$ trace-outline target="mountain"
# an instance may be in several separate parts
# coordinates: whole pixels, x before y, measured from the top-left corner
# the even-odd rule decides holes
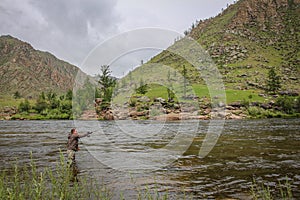
[[[209,19],[197,21],[196,24],[193,24],[191,29],[185,32],[186,36],[192,38],[201,44],[204,49],[208,51],[223,76],[223,79],[227,88],[240,89],[256,89],[264,87],[269,69],[275,67],[277,73],[281,76],[282,86],[282,90],[291,90],[300,92],[300,50],[300,0],[240,0],[231,5],[217,16]],[[193,67],[181,58],[167,51],[163,52],[152,58],[149,63],[160,63],[168,65],[182,71],[182,66],[185,65],[188,71],[188,77],[190,81],[203,83],[193,69]]]
[[[77,74],[81,77],[88,77],[79,68],[64,61],[58,59],[53,55],[47,52],[36,50],[29,44],[11,36],[0,36],[0,95],[12,95],[17,91],[24,97],[29,97],[27,96],[35,97],[43,91],[46,92],[52,91],[53,92],[61,93],[73,88],[74,81]]]

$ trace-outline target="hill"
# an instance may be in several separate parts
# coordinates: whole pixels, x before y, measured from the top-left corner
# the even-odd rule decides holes
[[[24,97],[35,97],[43,91],[46,92],[53,91],[51,92],[62,93],[73,88],[74,80],[78,72],[83,77],[87,76],[79,68],[64,61],[58,59],[53,55],[47,52],[36,50],[29,44],[11,36],[0,36],[0,96],[10,96],[17,91]]]
[[[190,30],[185,32],[186,36],[192,38],[197,41],[210,53],[211,57],[218,67],[227,88],[242,90],[255,89],[260,89],[264,87],[269,69],[275,67],[277,73],[281,76],[282,86],[282,90],[290,90],[300,92],[299,82],[300,64],[300,33],[299,29],[300,25],[300,0],[239,0],[235,4],[231,5],[216,17],[204,20],[197,21]],[[184,64],[186,66],[189,80],[195,83],[203,83],[191,65],[181,58],[167,51],[163,52],[152,58],[149,63],[161,63],[173,67],[181,72]]]

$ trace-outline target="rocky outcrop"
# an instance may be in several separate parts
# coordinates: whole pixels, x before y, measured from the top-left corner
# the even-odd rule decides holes
[[[245,59],[248,55],[248,51],[245,47],[237,45],[226,46],[222,45],[218,46],[212,45],[209,47],[209,51],[212,58],[216,59],[216,62],[219,63],[223,63],[227,64],[228,63],[232,63],[236,61],[241,61]]]
[[[141,103],[144,98],[139,97],[137,103],[133,106],[124,105],[123,107],[113,106],[115,107],[111,111],[114,120],[145,120],[149,119],[152,120],[167,121],[190,120],[199,120],[222,119],[240,119],[247,118],[247,115],[245,114],[245,110],[240,102],[233,103],[225,107],[225,105],[212,109],[208,98],[199,98],[194,100],[194,103],[182,103],[178,104],[174,103],[168,103],[165,99],[161,98],[157,98],[152,102],[144,101],[144,103],[149,103],[148,108],[140,111],[141,107],[145,107],[147,106],[142,106]],[[105,113],[102,113],[99,117],[101,119],[105,119]],[[200,106],[197,106],[197,101]]]
[[[244,27],[248,25],[251,26],[258,26],[262,30],[270,29],[275,32],[280,33],[284,28],[283,17],[281,12],[278,12],[280,9],[288,7],[288,0],[250,0],[244,1],[246,0],[240,2],[239,8],[236,14],[232,20],[232,22],[229,26],[230,29],[244,29]]]
[[[87,110],[83,112],[79,119],[82,120],[93,120],[98,119],[99,116],[97,114],[95,110]]]

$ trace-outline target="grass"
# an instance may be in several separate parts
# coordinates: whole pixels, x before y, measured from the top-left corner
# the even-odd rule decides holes
[[[262,102],[265,100],[264,98],[259,96],[257,92],[253,90],[239,90],[227,89],[226,92],[227,103],[230,103],[238,101],[248,100]]]
[[[272,190],[270,187],[262,182],[263,183],[256,183],[258,182],[254,179],[251,187],[250,192],[252,196],[253,200],[271,200],[276,199],[289,200],[293,199],[293,196],[291,186],[288,180],[288,178],[286,178],[286,181],[282,184],[283,183],[279,181],[275,189]],[[275,194],[278,193],[278,195]]]
[[[42,170],[37,168],[31,155],[31,162],[29,165],[21,166],[16,162],[13,166],[11,171],[2,171],[0,177],[0,199],[20,200],[31,199],[105,199],[110,199],[110,192],[103,186],[99,186],[93,181],[87,178],[83,178],[78,182],[74,181],[73,171],[70,166],[65,160],[63,154],[61,153],[59,162],[54,170],[49,168]]]
[[[241,90],[227,89],[225,90],[227,103],[230,103],[240,101],[248,100],[262,102],[265,100],[262,96],[261,98],[257,92],[258,91],[250,90]],[[166,88],[162,86],[157,86],[159,87],[151,88],[146,95],[151,99],[155,97],[161,97],[166,99],[167,97],[167,92]],[[210,98],[210,95],[208,89],[206,85],[198,84],[193,84],[192,87],[194,91],[195,95],[196,95],[201,98],[206,97]]]
[[[11,107],[18,107],[21,102],[25,100],[24,98],[16,99],[10,96],[0,96],[0,109],[6,106]],[[29,100],[30,104],[34,104],[35,102],[35,100]]]
[[[226,97],[226,103],[229,104],[233,102],[242,102],[246,101],[250,103],[251,102],[265,102],[265,98],[260,96],[259,95],[260,90],[239,90],[231,89],[227,88],[225,91]],[[159,85],[152,85],[148,88],[148,92],[144,95],[147,96],[150,100],[150,101],[154,101],[155,98],[162,97],[160,98],[168,99],[167,92],[167,88],[163,86]],[[193,94],[200,98],[202,98],[207,97],[205,98],[211,99],[211,97],[208,89],[206,85],[202,84],[193,84],[189,86],[188,85],[187,91],[188,90],[187,94]],[[183,103],[189,103],[194,102],[193,100],[183,99],[181,98],[183,95],[182,91],[178,93],[177,91],[180,91],[179,87],[181,86],[177,85],[172,87],[176,89],[175,90],[175,101],[179,100],[179,102]],[[122,105],[125,101],[129,101],[129,99],[124,97],[120,95],[115,98],[114,101]],[[130,95],[137,96],[144,96],[140,95],[132,94]]]

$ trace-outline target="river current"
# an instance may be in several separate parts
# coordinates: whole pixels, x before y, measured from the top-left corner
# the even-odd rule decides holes
[[[261,120],[226,120],[222,132],[211,144],[212,148],[205,157],[199,156],[199,152],[207,135],[207,131],[211,125],[209,121],[162,122],[156,121],[17,121],[0,121],[0,170],[11,168],[11,163],[17,159],[19,163],[30,163],[30,151],[36,163],[39,168],[55,166],[59,158],[60,151],[65,152],[67,136],[71,128],[76,127],[79,133],[84,133],[88,131],[94,131],[90,137],[82,138],[79,145],[81,149],[76,155],[77,164],[80,172],[78,176],[88,176],[111,189],[117,200],[121,192],[126,199],[135,198],[138,190],[146,188],[151,191],[156,191],[161,194],[167,193],[171,199],[180,199],[184,197],[195,199],[224,198],[251,199],[250,189],[254,179],[258,182],[269,186],[275,194],[279,183],[287,180],[291,185],[293,196],[300,199],[300,119],[265,119]]]

